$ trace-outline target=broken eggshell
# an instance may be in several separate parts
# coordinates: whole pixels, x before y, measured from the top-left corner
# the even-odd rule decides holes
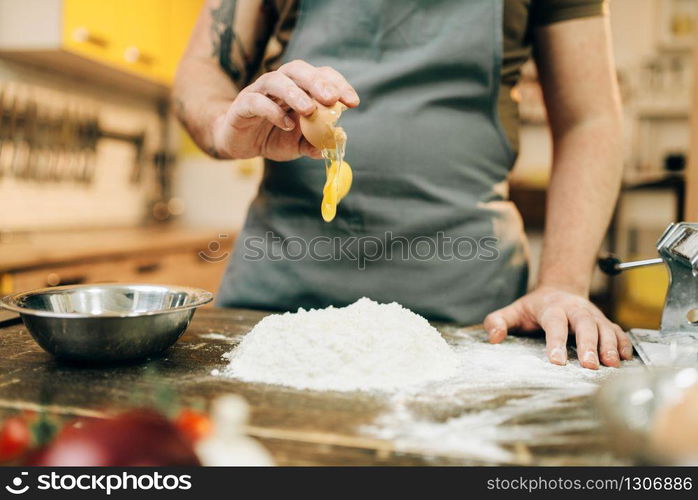
[[[336,102],[333,106],[329,107],[316,102],[316,110],[308,117],[300,116],[300,125],[301,131],[310,144],[320,150],[336,148],[338,141],[345,141],[346,137],[342,128],[335,126],[342,112],[348,108],[340,102]]]

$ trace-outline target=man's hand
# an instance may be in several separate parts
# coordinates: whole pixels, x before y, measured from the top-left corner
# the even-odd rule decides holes
[[[303,155],[320,158],[320,152],[303,138],[299,125],[299,115],[309,116],[317,107],[311,98],[329,107],[339,101],[350,107],[356,107],[360,102],[356,92],[340,73],[329,67],[315,67],[303,61],[297,60],[283,65],[278,70],[263,74],[254,82],[239,92],[225,113],[215,120],[212,133],[214,150],[219,157],[238,159],[260,156],[278,161],[291,160]]]
[[[633,352],[631,343],[626,333],[617,325],[609,321],[600,310],[582,295],[565,290],[559,287],[541,286],[511,304],[488,315],[484,322],[491,343],[500,343],[507,335],[508,331],[515,329],[526,331],[541,329],[545,330],[548,358],[553,364],[564,365],[567,361],[567,348],[568,326],[576,336],[577,351],[580,363],[584,368],[595,369],[599,368],[599,358],[605,366],[619,367],[621,359],[630,360]]]

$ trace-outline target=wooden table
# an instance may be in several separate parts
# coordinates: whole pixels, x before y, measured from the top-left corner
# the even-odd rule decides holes
[[[452,455],[434,456],[414,450],[404,451],[393,442],[369,437],[359,429],[387,410],[388,402],[384,396],[352,393],[316,393],[240,382],[210,375],[211,369],[221,369],[227,363],[220,358],[266,313],[255,311],[216,308],[198,311],[190,327],[181,340],[161,358],[142,364],[104,368],[76,366],[58,362],[38,347],[21,324],[0,328],[0,419],[21,410],[36,410],[41,408],[60,417],[101,417],[108,413],[145,403],[167,400],[169,405],[201,405],[224,393],[242,394],[252,406],[252,416],[248,431],[270,449],[278,464],[367,465],[465,464],[489,463],[475,457]],[[550,428],[550,438],[538,443],[509,443],[511,449],[517,451],[514,463],[559,465],[572,464],[620,464],[604,446],[588,397],[576,397],[560,411],[542,413],[534,411],[519,420],[515,425]],[[493,411],[508,400],[523,396],[515,390],[501,390],[487,404]],[[560,432],[560,421],[584,422],[582,431]]]

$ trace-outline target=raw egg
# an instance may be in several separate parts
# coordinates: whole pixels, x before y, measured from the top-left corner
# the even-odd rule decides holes
[[[344,157],[347,139],[344,130],[336,124],[342,112],[347,109],[342,103],[338,102],[330,108],[316,102],[317,108],[309,117],[300,117],[300,123],[301,131],[307,140],[315,147],[321,150],[325,162],[326,180],[323,190],[323,198],[321,204],[321,215],[326,222],[332,221],[336,215],[337,207],[342,198],[346,196],[351,187],[353,175],[350,165],[344,161]]]
[[[300,121],[301,130],[306,139],[315,147],[320,150],[333,149],[337,147],[338,142],[342,143],[346,143],[346,136],[342,128],[335,126],[342,112],[347,109],[341,102],[335,103],[332,107],[328,107],[316,102],[316,109],[309,117],[301,116]]]
[[[336,214],[336,209],[338,202],[347,195],[351,187],[353,174],[350,165],[344,161],[339,169],[339,163],[335,161],[330,161],[330,165],[327,174],[327,179],[323,189],[323,198],[321,206],[321,212],[323,219],[327,222],[333,220]]]

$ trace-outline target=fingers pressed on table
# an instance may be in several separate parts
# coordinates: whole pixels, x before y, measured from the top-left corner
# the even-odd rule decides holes
[[[506,322],[499,316],[498,311],[488,315],[483,322],[484,327],[488,335],[488,339],[490,343],[499,343],[506,338],[507,334]]]
[[[623,331],[621,327],[617,325],[613,325],[617,340],[619,352],[622,359],[627,360],[631,360],[633,357],[633,347],[630,339],[627,333]]]
[[[605,366],[618,367],[620,364],[620,354],[618,350],[618,339],[613,324],[605,319],[597,323],[599,335],[599,345],[598,349],[600,360]]]
[[[486,317],[484,321],[484,326],[488,334],[490,343],[497,343],[501,342],[506,338],[509,329],[515,328],[519,326],[520,320],[516,302],[508,306],[493,312]]]
[[[567,361],[568,320],[564,310],[558,307],[550,307],[543,311],[539,320],[540,325],[545,333],[548,358],[553,363],[559,365],[565,365]]]
[[[505,339],[510,329],[519,328],[530,330],[540,328],[545,331],[547,357],[552,364],[565,365],[568,360],[567,344],[570,333],[574,333],[577,346],[577,356],[582,367],[595,370],[601,366],[619,367],[622,360],[632,359],[632,345],[628,336],[619,326],[608,320],[600,310],[586,299],[582,300],[579,296],[567,293],[547,293],[543,291],[534,291],[505,307],[491,313],[483,321],[491,343],[498,343]]]
[[[575,332],[578,357],[581,365],[586,368],[594,369],[598,369],[599,365],[598,348],[598,337],[599,335],[597,323],[593,316],[589,313],[585,311],[579,311],[569,316],[570,324]]]

